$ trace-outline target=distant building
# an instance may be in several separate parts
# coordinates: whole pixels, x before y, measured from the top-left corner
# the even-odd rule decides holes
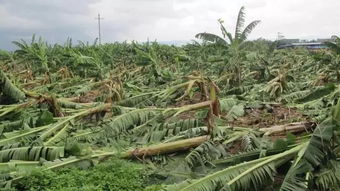
[[[283,39],[278,41],[278,44],[277,49],[298,48],[304,48],[312,50],[319,49],[326,49],[327,47],[325,44],[325,42],[333,42],[334,40],[333,36],[332,38],[324,39],[318,39],[310,41],[305,40],[293,39]]]
[[[328,47],[322,42],[302,42],[300,43],[293,43],[282,45],[280,45],[276,48],[280,49],[293,48],[298,48],[315,49],[324,49]]]
[[[282,39],[278,41],[280,45],[281,44],[286,44],[295,43],[299,43],[300,41],[300,39]]]

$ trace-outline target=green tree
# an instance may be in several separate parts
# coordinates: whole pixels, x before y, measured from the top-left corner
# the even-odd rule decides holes
[[[226,75],[229,76],[228,83],[232,86],[240,86],[242,81],[242,69],[243,65],[242,62],[244,59],[244,55],[242,51],[241,51],[248,36],[253,30],[260,22],[260,20],[253,21],[244,28],[245,24],[245,16],[244,7],[241,7],[238,14],[234,36],[229,32],[223,24],[225,22],[221,19],[218,20],[222,34],[222,37],[211,33],[198,33],[195,37],[212,43],[220,45],[228,49],[228,55],[221,55],[224,56],[228,56],[225,60],[226,64],[225,65],[226,69],[232,73]]]
[[[197,33],[195,37],[203,40],[206,41],[223,45],[234,49],[238,49],[242,47],[243,43],[247,40],[247,38],[249,35],[260,22],[260,20],[255,20],[250,23],[243,29],[245,25],[245,11],[244,13],[245,8],[241,7],[238,14],[234,36],[232,36],[231,32],[228,31],[224,25],[223,26],[224,21],[221,19],[218,20],[222,34],[222,37],[219,36],[215,34],[209,33],[203,32],[205,33]]]

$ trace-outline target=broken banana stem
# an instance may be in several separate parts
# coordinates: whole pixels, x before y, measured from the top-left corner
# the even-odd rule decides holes
[[[284,134],[288,132],[295,133],[306,131],[310,130],[313,126],[313,123],[309,122],[295,122],[297,123],[292,123],[281,125],[277,125],[267,128],[260,128],[259,131],[261,131],[265,133],[264,135],[268,135],[267,136],[275,134],[275,135],[280,134]]]
[[[209,139],[208,135],[204,136],[202,136],[193,138],[176,141],[172,142],[153,145],[146,147],[133,149],[128,151],[123,154],[122,158],[130,158],[139,157],[152,156],[161,154],[172,153],[180,151],[184,151],[198,146]]]

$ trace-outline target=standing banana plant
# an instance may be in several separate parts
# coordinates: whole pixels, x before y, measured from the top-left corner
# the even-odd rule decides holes
[[[222,33],[222,37],[219,36],[211,33],[197,33],[195,37],[203,40],[206,41],[223,45],[228,47],[237,49],[243,46],[240,46],[246,41],[248,36],[260,22],[260,20],[257,20],[253,21],[249,24],[242,30],[244,26],[245,22],[245,11],[244,13],[245,8],[241,7],[239,11],[235,29],[234,38],[232,35],[226,28],[223,24],[225,22],[221,19],[218,20],[218,21],[220,25],[220,29]]]
[[[20,48],[20,49],[15,51],[16,55],[20,58],[21,58],[22,62],[31,62],[36,71],[46,72],[48,73],[49,72],[48,59],[48,54],[47,52],[49,48],[46,42],[44,42],[42,38],[39,38],[36,42],[35,35],[33,35],[32,39],[30,44],[23,40],[20,41],[22,42],[14,41],[13,42],[14,44]]]
[[[249,24],[243,29],[245,22],[245,16],[244,7],[241,7],[238,14],[234,36],[229,32],[223,24],[225,22],[220,18],[218,21],[220,25],[220,29],[222,33],[222,37],[211,33],[199,33],[194,37],[228,48],[228,56],[225,60],[226,64],[227,64],[226,69],[231,70],[234,75],[230,75],[232,79],[229,80],[232,86],[240,86],[242,79],[242,63],[244,55],[243,55],[241,50],[248,36],[253,30],[260,22],[260,20],[253,21]]]

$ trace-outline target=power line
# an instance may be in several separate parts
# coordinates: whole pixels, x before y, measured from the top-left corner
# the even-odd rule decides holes
[[[99,13],[98,12],[98,17],[94,18],[98,20],[98,36],[99,44],[101,44],[101,29],[100,20],[103,20],[105,18],[101,18]]]

